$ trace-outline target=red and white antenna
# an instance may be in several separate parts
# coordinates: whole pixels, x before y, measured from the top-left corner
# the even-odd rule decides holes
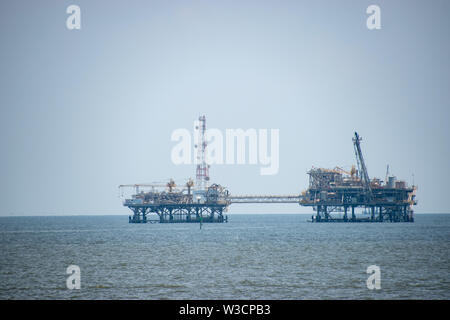
[[[196,145],[197,151],[197,157],[196,180],[196,190],[206,190],[208,184],[209,178],[209,165],[206,164],[205,156],[207,143],[206,140],[206,119],[205,115],[199,117],[198,134],[198,144]]]

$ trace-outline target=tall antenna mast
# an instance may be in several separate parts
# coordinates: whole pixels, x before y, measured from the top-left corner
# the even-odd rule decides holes
[[[199,117],[198,136],[198,145],[196,145],[197,151],[197,157],[196,180],[196,190],[206,190],[209,179],[209,167],[206,163],[205,157],[207,144],[206,139],[206,119],[205,115]]]

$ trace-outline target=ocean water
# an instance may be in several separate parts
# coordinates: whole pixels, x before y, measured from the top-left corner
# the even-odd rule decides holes
[[[255,215],[229,215],[229,222],[221,224],[206,224],[200,229],[198,224],[129,224],[127,216],[6,217],[0,218],[0,299],[450,299],[450,215],[423,214],[415,216],[416,223],[332,223],[314,224],[306,222],[310,215]],[[66,268],[74,263],[81,269],[81,290],[69,290],[66,286]],[[369,265],[378,265],[381,271],[381,290],[369,290],[365,282],[369,276],[366,271]]]

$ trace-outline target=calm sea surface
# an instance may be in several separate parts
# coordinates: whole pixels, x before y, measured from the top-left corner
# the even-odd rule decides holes
[[[310,215],[229,215],[229,223],[217,224],[204,224],[200,231],[198,224],[128,224],[128,216],[9,217],[0,217],[0,299],[450,299],[450,215],[423,214],[415,216],[416,223],[358,223],[314,224],[306,222]],[[81,268],[81,290],[69,290],[66,286],[66,268],[73,263]],[[366,270],[372,264],[381,268],[381,290],[368,290],[366,284],[368,276]]]

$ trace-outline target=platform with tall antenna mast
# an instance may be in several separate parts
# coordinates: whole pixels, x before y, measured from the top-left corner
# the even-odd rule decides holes
[[[176,181],[171,179],[166,183],[120,185],[119,189],[127,188],[131,188],[136,192],[129,198],[124,200],[123,204],[133,211],[133,215],[129,217],[129,223],[144,223],[151,222],[170,223],[189,222],[200,223],[217,222],[219,223],[228,221],[228,217],[224,215],[230,203],[228,190],[224,187],[215,183],[209,185],[209,165],[206,161],[206,150],[207,146],[206,135],[206,117],[203,115],[198,118],[198,122],[194,128],[197,132],[196,155],[196,177],[195,182],[190,178],[186,181]],[[153,213],[157,215],[157,219],[150,219],[149,215]]]
[[[408,187],[405,181],[397,181],[395,176],[389,175],[389,164],[387,169],[385,182],[375,178],[370,179],[361,147],[362,138],[355,132],[352,139],[356,160],[357,168],[353,165],[349,172],[338,166],[333,169],[313,168],[307,172],[309,176],[309,185],[308,189],[300,193],[276,195],[270,194],[257,195],[253,194],[237,195],[231,194],[228,189],[217,183],[210,183],[209,168],[206,157],[207,142],[206,137],[206,116],[201,115],[195,127],[197,140],[195,145],[196,151],[196,170],[195,182],[191,179],[180,181],[170,179],[166,182],[158,182],[147,184],[132,184],[119,186],[120,190],[130,188],[135,192],[128,198],[124,199],[123,205],[131,209],[134,214],[128,218],[130,223],[140,223],[155,222],[166,223],[189,222],[205,223],[212,222],[227,222],[229,217],[224,214],[231,204],[272,203],[292,203],[312,208],[316,213],[311,216],[311,222],[414,222],[412,207],[418,203],[415,198],[417,189],[415,185]],[[148,217],[153,213],[157,215],[156,220]]]

